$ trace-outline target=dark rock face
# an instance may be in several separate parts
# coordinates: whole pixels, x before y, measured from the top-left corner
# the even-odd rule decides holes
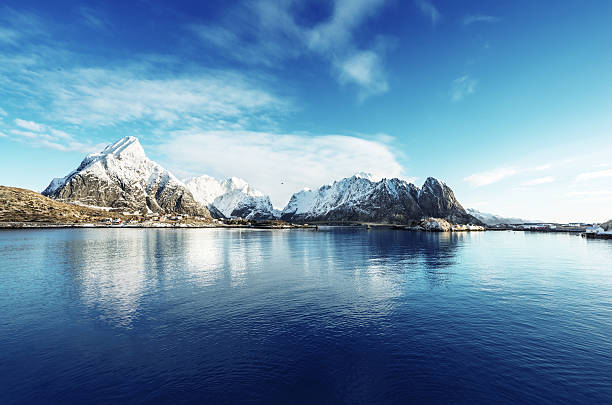
[[[225,215],[213,205],[211,204],[210,203],[207,207],[209,211],[212,218],[219,219],[226,219]]]
[[[467,213],[461,205],[456,199],[452,190],[445,184],[434,178],[429,177],[424,184],[418,197],[418,203],[422,210],[425,216],[445,219],[454,224],[465,224],[469,223],[481,225],[480,221]]]
[[[399,179],[384,179],[378,182],[374,182],[366,178],[354,176],[337,182],[330,186],[321,187],[318,191],[301,192],[293,195],[289,203],[281,215],[281,219],[291,222],[365,222],[399,224],[411,224],[424,218],[431,217],[443,218],[455,224],[482,224],[479,220],[466,213],[455,197],[451,189],[443,183],[433,178],[428,178],[421,190],[414,185]]]
[[[84,159],[77,169],[62,179],[55,179],[41,194],[59,200],[97,207],[106,207],[133,211],[167,213],[185,214],[210,218],[210,214],[207,208],[197,202],[185,185],[156,163],[147,158],[138,140],[132,137],[126,137],[110,145],[100,153],[90,155]]]
[[[147,189],[119,181],[109,181],[90,174],[75,174],[61,187],[55,190],[46,189],[42,194],[58,200],[99,207],[106,207],[136,211],[147,212],[147,209],[160,213],[169,213],[186,214],[205,217],[211,217],[208,209],[197,203],[191,194],[186,188],[164,182],[154,185]]]

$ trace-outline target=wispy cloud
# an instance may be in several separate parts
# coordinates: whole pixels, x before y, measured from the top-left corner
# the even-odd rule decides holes
[[[463,18],[462,22],[464,26],[469,26],[475,23],[495,23],[501,20],[500,19],[500,18],[495,16],[480,14],[469,14],[471,15],[467,15]]]
[[[450,94],[452,102],[458,102],[462,100],[467,96],[474,93],[477,85],[478,81],[468,75],[464,75],[456,79],[452,82]]]
[[[596,179],[603,178],[612,177],[612,169],[608,169],[606,170],[602,170],[582,173],[578,175],[577,175],[575,180],[578,182],[583,182]]]
[[[3,27],[0,26],[0,44],[9,44],[13,45],[17,44],[17,40],[19,39],[21,35],[18,31],[10,29]]]
[[[48,125],[43,124],[18,118],[14,120],[16,127],[9,131],[10,135],[4,134],[4,137],[8,137],[12,141],[24,143],[34,147],[51,149],[61,151],[73,151],[85,153],[90,153],[100,150],[103,145],[99,144],[92,144],[90,141],[82,142],[76,139],[71,135],[61,130],[55,129]]]
[[[41,132],[42,131],[44,127],[36,122],[24,120],[18,118],[14,120],[14,121],[16,125],[22,128],[27,129],[31,131]]]
[[[241,131],[210,131],[188,130],[176,132],[157,149],[167,157],[170,164],[176,166],[178,173],[185,176],[205,173],[210,175],[222,177],[234,175],[245,178],[257,188],[269,193],[275,206],[280,207],[285,205],[292,193],[305,187],[316,188],[337,179],[349,176],[360,171],[370,172],[379,177],[402,177],[402,167],[389,147],[383,143],[352,136],[334,135],[324,135],[320,136]]]
[[[97,30],[105,30],[110,28],[111,26],[108,19],[102,11],[86,6],[81,6],[76,9],[76,13],[84,24],[89,26]]]
[[[264,0],[259,2],[242,4],[229,10],[224,19],[213,24],[192,24],[187,27],[206,45],[223,50],[222,57],[230,58],[244,63],[262,65],[273,68],[288,59],[293,59],[306,54],[318,56],[331,64],[334,75],[341,84],[353,84],[358,88],[360,99],[387,91],[388,85],[385,75],[383,59],[384,47],[371,46],[365,47],[359,45],[353,33],[370,17],[378,12],[385,4],[385,0],[336,0],[332,2],[331,15],[326,19],[312,26],[306,27],[297,23],[293,3]],[[385,42],[379,38],[377,42]]]
[[[479,187],[492,184],[500,181],[506,178],[516,175],[519,171],[518,169],[509,167],[507,168],[500,168],[489,171],[477,173],[464,178],[464,180],[472,185],[472,186]]]
[[[431,21],[432,25],[437,25],[441,18],[441,14],[433,3],[429,1],[425,0],[416,0],[415,3],[423,15],[427,16]]]
[[[340,80],[342,83],[351,82],[358,84],[361,88],[360,97],[362,100],[369,95],[383,93],[388,90],[388,83],[383,73],[382,64],[380,58],[376,53],[369,51],[364,51],[355,54],[347,60],[341,62],[338,67],[340,71]]]
[[[47,88],[52,96],[53,114],[67,122],[76,124],[107,125],[144,119],[160,122],[172,122],[191,119],[224,120],[231,119],[240,120],[258,113],[287,110],[288,103],[264,90],[253,80],[246,79],[243,75],[214,71],[196,76],[160,77],[154,75],[150,76],[145,72],[132,72],[127,69],[106,70],[102,69],[78,69],[61,74],[60,80],[53,80]]]
[[[525,181],[519,184],[522,186],[528,187],[538,185],[550,183],[553,183],[556,179],[552,176],[545,176],[547,177],[542,177],[529,180]]]
[[[113,68],[87,68],[47,69],[47,58],[33,59],[15,57],[0,66],[0,85],[0,90],[8,94],[14,93],[20,96],[27,93],[30,110],[39,111],[49,119],[79,125],[101,126],[138,121],[167,124],[182,121],[219,122],[230,121],[243,125],[250,120],[262,122],[273,116],[279,116],[293,109],[291,102],[268,91],[265,84],[253,76],[248,78],[242,74],[215,70],[201,70],[197,73],[167,73],[172,63],[129,63]],[[70,56],[58,55],[59,60]],[[20,126],[28,125],[20,120]]]

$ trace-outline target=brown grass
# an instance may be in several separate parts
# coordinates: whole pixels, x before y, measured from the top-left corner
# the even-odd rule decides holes
[[[97,222],[104,218],[119,218],[124,219],[122,215],[98,209],[89,208],[57,201],[30,190],[12,187],[0,186],[0,222],[27,222],[50,223],[82,223]]]

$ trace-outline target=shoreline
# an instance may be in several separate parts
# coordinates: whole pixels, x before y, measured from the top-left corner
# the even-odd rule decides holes
[[[316,229],[316,226],[292,224],[284,225],[239,225],[217,224],[208,224],[204,223],[200,224],[184,223],[158,225],[150,224],[131,224],[115,225],[84,223],[59,223],[25,222],[0,222],[0,230],[23,229],[211,229],[215,228],[230,229]]]
[[[320,227],[343,228],[363,228],[367,230],[381,229],[433,233],[461,233],[494,231],[495,232],[508,231],[530,233],[565,233],[584,237],[588,239],[612,239],[612,235],[597,235],[589,233],[565,230],[543,230],[500,228],[490,227],[480,230],[458,229],[446,231],[419,229],[407,225],[348,222],[336,223],[297,224],[275,225],[265,224],[257,225],[235,224],[182,223],[158,225],[152,224],[129,224],[115,225],[91,223],[55,223],[33,222],[0,222],[0,231],[7,230],[50,229],[175,229],[235,229],[268,230],[307,230],[318,231]]]

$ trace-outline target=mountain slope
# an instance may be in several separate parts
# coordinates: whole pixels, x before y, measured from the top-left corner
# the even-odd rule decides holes
[[[54,179],[42,194],[57,199],[86,205],[166,213],[180,213],[210,217],[208,209],[195,201],[191,193],[182,182],[158,164],[147,158],[144,151],[136,137],[126,137],[104,148],[102,152],[88,155],[76,169],[64,178]]]
[[[534,222],[543,222],[541,221],[527,220],[525,219],[509,217],[504,217],[493,214],[487,213],[482,212],[475,209],[469,208],[465,210],[471,215],[477,218],[484,223],[488,225],[511,224],[520,224]]]
[[[438,217],[447,219],[454,223],[481,223],[477,219],[466,213],[455,197],[451,189],[437,179],[428,178],[422,189],[401,179],[383,179],[378,181],[366,175],[359,174],[322,187],[315,191],[307,190],[294,194],[281,214],[283,220],[298,222],[342,222],[349,221],[405,224],[427,217]]]
[[[210,210],[213,216],[218,217],[222,216],[227,218],[236,217],[252,220],[261,220],[276,219],[277,215],[268,196],[254,189],[244,180],[234,177],[219,181],[207,175],[203,175],[186,181],[186,185],[199,203],[207,206]]]
[[[102,210],[79,206],[65,203],[51,199],[31,190],[4,186],[0,186],[0,222],[28,222],[51,223],[78,223],[97,222],[102,219],[110,217],[115,218],[123,218],[119,215]]]

